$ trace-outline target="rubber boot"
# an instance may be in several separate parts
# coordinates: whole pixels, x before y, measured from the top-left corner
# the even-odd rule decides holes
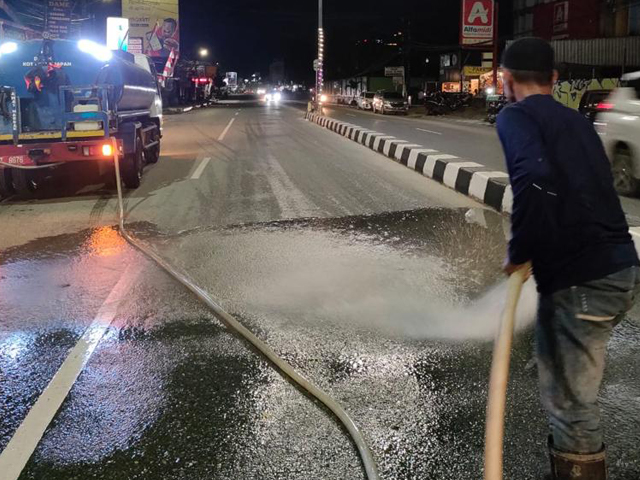
[[[604,446],[600,452],[593,454],[577,454],[562,452],[553,448],[550,441],[549,449],[551,464],[551,480],[607,480],[606,453]]]

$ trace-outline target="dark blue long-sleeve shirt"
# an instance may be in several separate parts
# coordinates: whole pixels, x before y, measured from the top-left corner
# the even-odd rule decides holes
[[[512,263],[519,264],[532,260],[539,291],[549,293],[603,277],[629,267],[640,264],[619,199],[614,189],[610,165],[600,139],[591,124],[577,112],[563,106],[547,95],[534,95],[504,109],[498,118],[498,132],[505,154],[513,192],[512,237],[509,246],[509,258]]]

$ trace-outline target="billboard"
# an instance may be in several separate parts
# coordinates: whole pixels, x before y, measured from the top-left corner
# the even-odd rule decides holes
[[[238,76],[237,72],[227,72],[225,78],[227,86],[232,87],[234,87],[238,85]]]
[[[173,49],[178,53],[180,48],[179,19],[179,0],[122,0],[122,13],[124,17],[129,19],[129,52],[134,53],[144,53],[153,57],[168,57]]]
[[[47,0],[46,5],[45,31],[44,36],[47,38],[57,39],[61,38],[63,39],[68,38],[71,24],[72,0]]]
[[[495,4],[494,0],[462,0],[462,12],[461,27],[460,44],[464,46],[474,45],[488,48],[492,46],[494,34]]]

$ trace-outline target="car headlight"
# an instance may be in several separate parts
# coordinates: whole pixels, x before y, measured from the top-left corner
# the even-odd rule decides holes
[[[387,107],[392,107],[391,103],[389,102],[384,102],[384,105]]]
[[[275,102],[279,102],[280,101],[282,97],[281,93],[278,92],[273,95],[273,99]]]
[[[266,94],[264,98],[266,102],[270,102],[272,99],[272,95],[270,94]]]

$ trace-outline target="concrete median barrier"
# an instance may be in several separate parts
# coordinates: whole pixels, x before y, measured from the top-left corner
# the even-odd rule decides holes
[[[500,212],[511,213],[512,205],[512,195],[507,173],[493,170],[469,159],[464,159],[420,145],[411,143],[383,133],[370,130],[350,123],[338,121],[315,113],[306,113],[306,119],[379,153],[427,177],[439,182]]]

